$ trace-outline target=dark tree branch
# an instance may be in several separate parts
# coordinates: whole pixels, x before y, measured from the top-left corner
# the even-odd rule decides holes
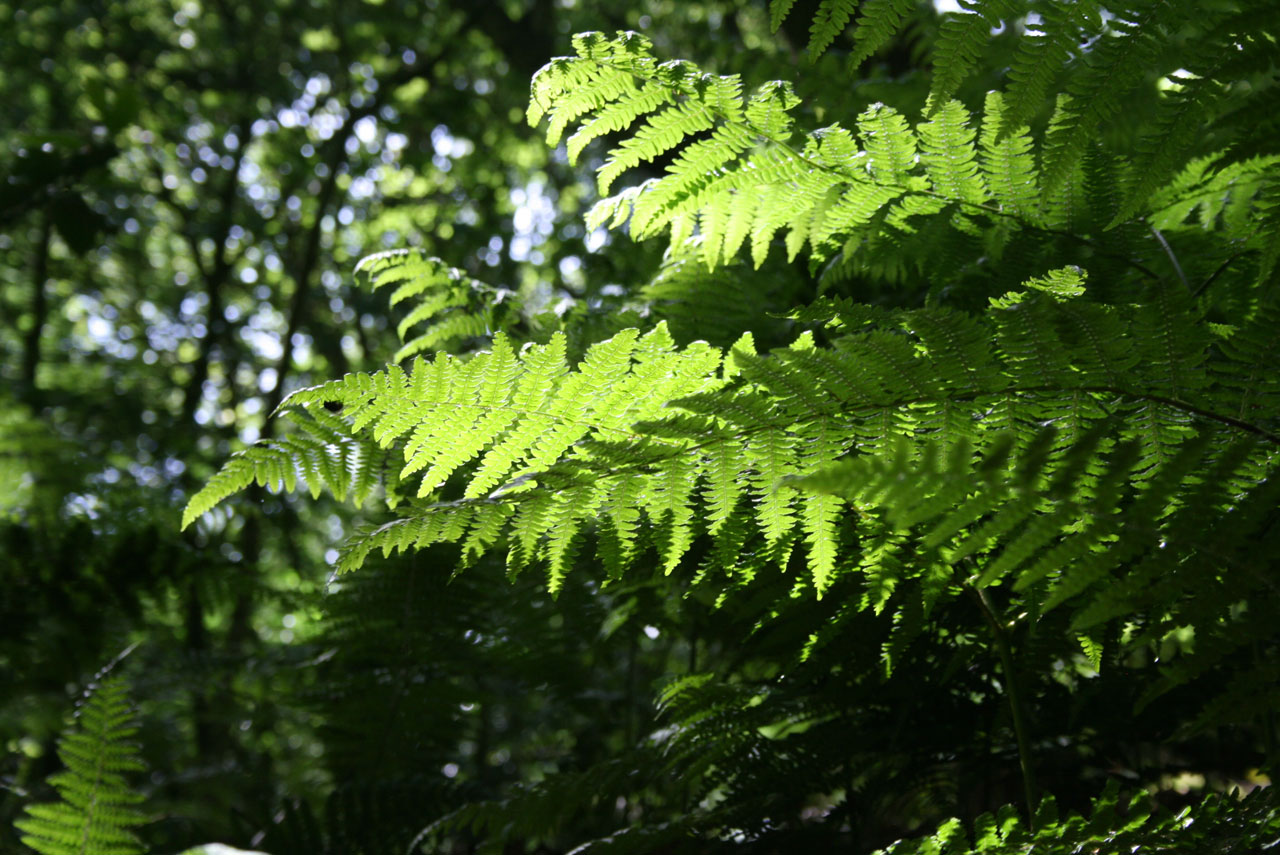
[[[40,397],[36,377],[41,356],[41,340],[48,313],[47,285],[49,254],[52,232],[50,215],[47,209],[41,213],[40,234],[36,247],[36,255],[33,269],[31,310],[32,324],[24,336],[24,354],[22,370],[22,381],[28,400],[36,408]]]

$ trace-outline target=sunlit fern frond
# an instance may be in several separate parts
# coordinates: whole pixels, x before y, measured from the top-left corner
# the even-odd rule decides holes
[[[452,351],[461,343],[476,340],[485,342],[511,317],[518,317],[518,302],[515,293],[480,282],[439,259],[410,250],[393,250],[365,257],[355,267],[356,274],[365,274],[370,287],[375,290],[395,286],[388,300],[391,307],[405,304],[409,310],[398,323],[397,334],[403,343],[392,359],[398,362],[421,353]]]
[[[971,455],[992,455],[994,472],[1010,450],[1049,457],[1074,472],[1074,489],[1092,501],[1095,490],[1112,503],[1162,484],[1161,503],[1147,508],[1139,523],[1156,533],[1164,516],[1179,509],[1179,483],[1191,484],[1238,439],[1259,442],[1230,481],[1249,491],[1275,463],[1268,380],[1244,380],[1257,394],[1245,404],[1234,358],[1251,359],[1259,343],[1252,329],[1232,348],[1216,349],[1185,295],[1173,290],[1150,303],[1113,308],[1084,301],[1083,272],[1066,267],[1025,283],[1025,289],[996,300],[982,317],[938,309],[867,313],[848,303],[831,309],[832,344],[820,348],[808,332],[791,345],[760,356],[747,336],[726,354],[702,342],[677,348],[662,324],[643,336],[633,329],[594,346],[575,370],[565,363],[563,338],[517,352],[499,335],[492,350],[464,361],[447,355],[299,391],[286,402],[302,416],[329,418],[328,429],[403,459],[398,478],[432,503],[352,538],[340,566],[354,569],[370,554],[456,541],[472,558],[506,542],[512,569],[545,559],[555,588],[597,523],[611,530],[614,559],[632,561],[641,517],[657,533],[663,567],[672,571],[704,530],[714,538],[737,536],[726,522],[749,498],[756,531],[770,551],[801,542],[818,591],[829,586],[838,563],[838,533],[849,521],[851,495],[835,489],[797,492],[795,478],[816,477],[841,460],[854,484],[883,484],[900,513],[924,500],[901,489],[936,483],[905,476],[917,466],[943,466],[951,485],[927,496],[930,507],[953,507],[965,494]],[[189,520],[256,476],[281,481],[308,461],[280,442],[241,451],[188,507]],[[1061,516],[1042,522],[981,578],[993,582],[1059,541],[1077,521],[1075,505],[1064,505]],[[1033,519],[1037,503],[1024,496],[950,559],[969,558]],[[974,500],[974,516],[955,522],[956,530],[977,522],[1001,497],[984,489]],[[1112,469],[1086,452],[1124,447]],[[1084,550],[1090,553],[1110,535],[1099,529]],[[1047,423],[1059,431],[1047,446],[1040,428]],[[342,421],[325,413],[334,402],[342,404]],[[1188,458],[1197,435],[1210,444]],[[1117,426],[1103,438],[1098,425]]]

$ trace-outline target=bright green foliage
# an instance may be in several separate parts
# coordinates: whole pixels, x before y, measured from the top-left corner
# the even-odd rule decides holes
[[[1027,282],[1028,291],[1001,297],[981,319],[937,309],[873,315],[843,303],[810,309],[809,318],[828,314],[833,346],[816,349],[808,337],[766,356],[753,356],[747,339],[725,356],[707,344],[675,349],[662,324],[644,336],[630,330],[592,347],[577,370],[567,370],[562,336],[517,354],[500,334],[492,350],[465,361],[446,355],[303,390],[285,402],[302,425],[308,417],[351,430],[349,442],[396,448],[403,464],[395,483],[418,480],[417,497],[437,499],[405,518],[353,537],[340,566],[355,569],[369,553],[459,540],[472,558],[508,534],[513,570],[536,558],[548,561],[554,587],[563,576],[586,525],[602,519],[601,559],[620,570],[636,555],[639,514],[655,529],[668,573],[689,549],[704,513],[723,550],[741,533],[725,524],[749,496],[765,547],[774,552],[802,539],[814,586],[823,592],[837,568],[837,532],[848,501],[859,511],[862,536],[921,527],[911,573],[957,572],[982,588],[1011,575],[1015,589],[1035,591],[1037,611],[1071,600],[1081,608],[1077,629],[1136,612],[1155,589],[1172,625],[1212,624],[1225,616],[1213,608],[1192,618],[1178,613],[1179,597],[1209,580],[1226,557],[1221,546],[1200,566],[1171,544],[1196,552],[1222,540],[1216,528],[1189,524],[1229,501],[1241,545],[1260,535],[1245,508],[1265,508],[1280,437],[1235,415],[1249,400],[1273,401],[1275,380],[1257,374],[1242,387],[1214,382],[1252,370],[1231,356],[1251,354],[1270,314],[1229,335],[1241,345],[1213,357],[1186,304],[1176,293],[1150,305],[1105,307],[1080,301],[1084,278],[1073,268]],[[287,438],[241,452],[191,503],[190,519],[256,472],[276,481],[291,457],[312,486],[335,481]],[[1092,589],[1117,563],[1147,551],[1166,588]],[[375,481],[369,466],[353,455],[335,483]],[[1241,573],[1239,589],[1223,589],[1222,609],[1249,593],[1257,579]],[[463,486],[441,492],[455,472],[470,466]],[[860,571],[883,578],[886,567],[862,562]],[[1197,487],[1209,478],[1233,493]],[[1121,531],[1130,533],[1124,551],[1112,545]],[[1004,462],[1014,452],[1025,456],[1011,471]],[[341,403],[344,422],[324,409]],[[1057,426],[1052,437],[1036,429],[1041,423]],[[1167,570],[1177,554],[1180,580]],[[883,522],[869,512],[886,508]]]
[[[23,843],[42,855],[135,855],[144,851],[132,829],[149,821],[135,808],[144,798],[128,784],[127,774],[145,769],[130,738],[137,732],[125,684],[116,677],[102,681],[79,710],[77,728],[62,735],[57,754],[66,768],[48,778],[62,799],[58,802],[26,806],[27,818],[16,821]]]
[[[1049,855],[1083,852],[1137,852],[1170,855],[1177,853],[1224,853],[1266,850],[1280,832],[1280,809],[1272,788],[1259,788],[1244,798],[1234,795],[1210,797],[1195,807],[1172,813],[1153,814],[1143,797],[1133,797],[1125,806],[1114,784],[1094,801],[1089,818],[1073,815],[1060,819],[1053,800],[1046,800],[1038,809],[1033,830],[1009,807],[996,815],[984,814],[975,821],[972,842],[957,819],[949,821],[928,837],[896,843],[875,855],[1020,855],[1029,851]]]
[[[706,74],[688,62],[658,63],[643,37],[627,33],[615,39],[589,33],[576,38],[577,57],[554,60],[535,78],[528,117],[532,123],[549,116],[548,140],[554,144],[569,124],[581,122],[580,136],[618,130],[618,116],[631,117],[636,125],[599,167],[600,190],[603,195],[629,170],[660,157],[671,158],[663,175],[600,201],[587,217],[589,226],[629,227],[632,237],[643,238],[668,230],[673,249],[696,233],[708,267],[730,262],[746,244],[757,267],[766,259],[776,234],[782,233],[789,260],[808,246],[815,266],[835,257],[835,269],[894,279],[952,261],[937,250],[940,230],[948,241],[980,245],[998,260],[1012,242],[1071,228],[1082,222],[1117,225],[1141,210],[1152,210],[1151,197],[1174,156],[1162,150],[1154,172],[1137,172],[1121,209],[1110,198],[1116,181],[1095,185],[1076,168],[1106,101],[1085,92],[1064,97],[1049,130],[1045,151],[1040,156],[1021,119],[1026,110],[994,92],[988,96],[981,125],[958,101],[936,101],[930,116],[914,127],[892,107],[874,104],[856,119],[857,135],[836,124],[799,137],[788,114],[798,106],[787,85],[773,82],[745,95],[737,77]],[[1164,206],[1185,204],[1185,197],[1161,199]],[[1029,98],[1016,86],[1008,97]],[[1119,35],[1106,44],[1126,43]],[[581,149],[571,142],[571,157]]]
[[[352,436],[342,420],[321,408],[303,413],[286,413],[285,417],[299,428],[292,436],[266,443],[253,453],[235,456],[189,501],[183,517],[184,528],[224,498],[253,484],[276,489],[294,490],[300,481],[316,497],[325,487],[341,500],[349,499],[358,505],[363,503],[378,481],[384,455],[376,443]],[[386,497],[394,503],[395,490],[389,489]]]
[[[354,272],[366,274],[372,290],[395,286],[388,301],[392,307],[406,302],[410,309],[397,326],[397,334],[403,344],[392,358],[397,362],[420,353],[457,348],[467,341],[489,337],[501,320],[495,314],[516,312],[519,308],[515,294],[505,289],[497,289],[471,278],[463,271],[450,267],[439,259],[407,251],[391,251],[363,258]],[[421,325],[426,327],[410,336],[408,332]]]
[[[1139,0],[1104,8],[1097,2],[1052,3],[1035,0],[961,0],[962,11],[944,15],[934,53],[931,99],[935,107],[947,103],[976,69],[995,32],[1014,26],[1024,29],[1008,72],[1009,113],[1002,134],[1032,120],[1065,67],[1074,72],[1066,89],[1072,100],[1047,143],[1051,166],[1045,176],[1051,189],[1067,178],[1102,123],[1114,116],[1147,65],[1166,47],[1166,40],[1189,22],[1192,10],[1203,35],[1181,45],[1176,60],[1189,69],[1197,59],[1213,62],[1215,72],[1231,74],[1226,67],[1250,68],[1236,56],[1241,45],[1275,38],[1255,31],[1272,7],[1268,2],[1251,2],[1202,5]],[[830,49],[858,10],[851,59],[855,65],[864,62],[905,27],[915,3],[898,0],[821,0],[811,23],[809,49],[812,59]],[[1144,151],[1158,157],[1142,186],[1142,192],[1153,191],[1191,146],[1197,117],[1207,114],[1218,85],[1212,78],[1193,76],[1177,80],[1185,90],[1167,100],[1154,133],[1144,144]],[[776,31],[793,9],[791,0],[771,0],[771,24]]]
[[[669,400],[703,391],[715,384],[721,353],[705,344],[676,350],[663,325],[642,336],[630,330],[592,347],[576,371],[567,370],[563,335],[516,354],[506,336],[495,336],[493,350],[464,361],[443,354],[431,361],[419,360],[406,372],[395,366],[372,375],[356,375],[296,393],[285,403],[305,414],[296,419],[315,433],[307,418],[324,428],[338,423],[324,407],[340,403],[352,429],[384,448],[403,440],[403,464],[396,481],[418,476],[417,498],[433,497],[459,467],[473,461],[478,465],[461,496],[469,503],[444,505],[429,524],[409,521],[387,526],[360,540],[343,565],[356,567],[370,549],[458,539],[471,525],[466,549],[481,552],[498,536],[515,495],[536,485],[530,480],[555,464],[598,469],[623,456],[643,461],[682,445],[662,440],[640,443],[631,424],[658,416]],[[295,471],[311,485],[370,485],[377,476],[374,453],[336,457],[344,447],[363,448],[365,440],[353,439],[340,446],[335,435],[326,449],[339,449],[317,459],[322,449],[285,439],[242,452],[190,503],[188,521],[249,480],[291,487]],[[529,526],[521,535],[521,560],[544,554],[537,542],[548,534],[553,577],[563,572],[567,551],[583,519],[593,516],[609,496],[601,488],[587,504],[579,494],[571,501],[542,494],[522,503],[520,520]],[[653,490],[649,512],[657,523],[667,512],[680,530],[688,530],[686,495],[697,473],[691,470],[679,476],[672,470],[662,477],[682,481]],[[672,567],[684,549],[673,546],[668,559]]]
[[[748,240],[757,267],[763,263],[775,233],[785,232],[788,257],[794,259],[807,244],[820,261],[842,245],[851,256],[861,241],[873,241],[887,231],[914,231],[906,216],[938,213],[952,205],[999,216],[1002,212],[990,205],[979,173],[968,112],[957,102],[924,128],[925,165],[917,161],[918,138],[903,116],[888,106],[874,105],[856,120],[865,152],[853,134],[836,124],[797,140],[788,113],[798,105],[788,86],[775,81],[746,96],[737,77],[705,74],[690,63],[657,63],[645,41],[633,33],[611,40],[595,33],[577,37],[578,58],[555,60],[535,77],[528,119],[534,123],[549,115],[548,141],[555,144],[566,122],[581,121],[584,133],[615,114],[639,115],[658,104],[664,105],[609,154],[599,173],[603,195],[625,171],[676,150],[664,176],[599,202],[588,216],[588,224],[619,226],[629,221],[632,236],[642,238],[669,229],[673,247],[697,230],[708,266],[731,261]],[[665,89],[666,98],[654,102],[652,92]]]

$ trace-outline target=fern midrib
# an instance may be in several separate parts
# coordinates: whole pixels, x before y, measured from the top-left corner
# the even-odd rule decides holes
[[[1240,418],[1215,412],[1178,399],[1153,393],[1143,392],[1112,385],[1075,385],[1041,384],[1042,385],[1011,386],[996,390],[973,391],[941,396],[933,395],[900,399],[882,404],[856,406],[847,412],[852,414],[860,410],[869,410],[873,412],[888,411],[923,404],[943,404],[955,402],[972,402],[983,398],[1013,394],[1027,394],[1081,392],[1115,395],[1122,398],[1164,405],[1255,435],[1273,444],[1280,445],[1280,435]],[[698,450],[738,436],[748,436],[768,428],[781,429],[794,424],[801,424],[832,417],[830,413],[815,412],[786,420],[787,424],[767,423],[703,442],[685,446],[681,451]]]
[[[1280,436],[1245,420],[1211,411],[1186,402],[1153,393],[1144,393],[1108,385],[1084,386],[1064,386],[1052,384],[1008,387],[997,391],[967,392],[951,395],[909,398],[871,407],[857,407],[875,412],[886,412],[921,404],[943,404],[953,402],[973,402],[986,397],[1019,394],[1081,392],[1116,395],[1123,398],[1168,406],[1256,436],[1280,447]],[[670,454],[612,468],[602,473],[601,477],[613,477],[650,470],[664,462],[682,455],[713,448],[719,444],[739,441],[769,430],[786,430],[793,426],[833,418],[832,414],[816,412],[790,418],[783,422],[770,421],[683,446],[667,443],[673,447]],[[431,507],[458,507],[482,504],[500,504],[522,500],[524,492],[493,497],[470,499],[463,498],[435,503]],[[645,434],[630,434],[634,438],[658,439]]]
[[[621,434],[629,439],[639,439],[642,435],[628,430],[585,420],[568,417],[562,414],[542,410],[522,408],[504,405],[489,405],[461,402],[446,401],[442,402],[430,402],[426,405],[431,407],[478,410],[484,412],[509,412],[526,416],[543,416],[560,422],[580,425],[603,431],[610,431]],[[681,448],[675,443],[661,438],[644,435],[646,439],[675,448]],[[288,406],[287,401],[281,407]]]
[[[960,205],[1014,221],[1027,230],[1071,239],[1094,250],[1099,255],[1123,262],[1154,281],[1160,281],[1161,277],[1147,266],[1131,258],[1103,249],[1094,241],[1075,232],[1037,225],[1024,219],[1016,213],[1006,211],[1001,208],[957,198],[932,190],[917,189],[887,182],[872,180],[873,185],[898,192],[905,196],[910,195],[934,198],[952,204]],[[754,136],[759,143],[777,145],[798,161],[813,169],[832,176],[847,184],[856,185],[868,183],[837,169],[811,159],[788,143],[769,136],[749,122],[730,119],[722,110],[707,103],[702,103],[706,110],[725,124],[738,126]],[[648,82],[652,79],[645,77],[630,68],[620,67],[604,60],[587,60],[631,76],[638,81]],[[678,88],[678,93],[689,97],[688,92]],[[1148,223],[1143,217],[1139,222]]]
[[[91,789],[91,796],[89,804],[83,815],[80,842],[78,849],[79,855],[92,855],[89,851],[90,833],[93,825],[94,809],[98,804],[100,787],[105,771],[106,754],[105,743],[109,740],[104,732],[102,739],[104,745],[100,745],[98,750],[94,752],[94,777]],[[103,729],[107,728],[105,710]]]

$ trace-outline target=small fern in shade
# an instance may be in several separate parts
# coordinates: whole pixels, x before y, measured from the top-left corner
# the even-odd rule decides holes
[[[1273,851],[1280,831],[1280,807],[1273,787],[1258,788],[1244,798],[1237,795],[1214,795],[1175,814],[1165,811],[1153,812],[1143,794],[1127,800],[1120,798],[1118,787],[1112,784],[1093,802],[1090,816],[1070,815],[1061,818],[1053,799],[1045,799],[1031,824],[1020,819],[1012,807],[976,818],[972,839],[957,818],[942,824],[934,834],[918,839],[898,842],[871,855],[1021,855],[1032,852],[1053,855],[1087,852],[1142,853],[1149,855],[1181,855],[1188,852],[1204,855]]]
[[[137,731],[125,684],[117,678],[108,678],[96,688],[80,710],[76,727],[63,735],[57,753],[66,768],[48,779],[61,798],[56,802],[31,805],[26,808],[26,817],[15,822],[24,844],[42,855],[141,855],[145,850],[132,830],[148,821],[136,808],[144,798],[129,786],[127,775],[145,769],[134,744],[129,741]]]

